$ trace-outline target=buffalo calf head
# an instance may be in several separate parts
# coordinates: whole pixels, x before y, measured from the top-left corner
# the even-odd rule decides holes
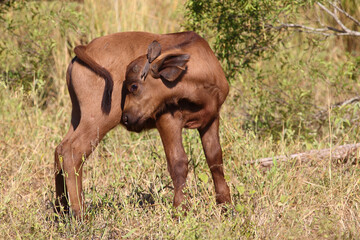
[[[125,80],[123,84],[122,115],[122,122],[129,130],[138,132],[145,128],[148,121],[156,119],[156,114],[164,108],[168,102],[175,97],[176,93],[175,89],[182,76],[187,70],[187,63],[191,56],[178,50],[174,52],[165,53],[161,55],[161,46],[156,40],[149,45],[147,54],[139,57],[130,63],[127,67]]]

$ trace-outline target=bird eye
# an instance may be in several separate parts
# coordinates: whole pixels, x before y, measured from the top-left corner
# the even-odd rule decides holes
[[[138,89],[138,85],[136,84],[132,84],[130,87],[129,91],[132,93],[134,92]]]

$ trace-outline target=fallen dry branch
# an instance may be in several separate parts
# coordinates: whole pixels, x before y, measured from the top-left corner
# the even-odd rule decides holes
[[[284,155],[258,159],[251,161],[245,163],[248,164],[260,164],[261,167],[265,167],[267,168],[273,166],[274,162],[283,162],[292,160],[296,160],[301,163],[303,162],[307,162],[313,159],[319,160],[330,159],[333,161],[345,161],[351,158],[356,158],[360,155],[358,153],[360,149],[360,142],[355,144],[350,144],[338,146],[333,148],[329,148],[320,150],[313,150],[306,152],[293,154],[288,156]]]

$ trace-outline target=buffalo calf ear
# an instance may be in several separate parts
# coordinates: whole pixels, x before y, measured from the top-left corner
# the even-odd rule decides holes
[[[151,63],[161,54],[161,46],[155,39],[148,47],[147,57],[147,61],[141,73],[141,79],[145,80],[146,77],[148,73],[150,64]]]
[[[162,59],[153,64],[152,63],[151,73],[154,78],[158,78],[161,77],[167,80],[168,81],[175,81],[186,69],[186,64],[189,60],[190,59],[190,55],[186,54],[171,54],[167,55]]]
[[[161,47],[160,43],[154,40],[148,47],[148,51],[147,56],[148,62],[151,63],[160,55],[161,51]]]

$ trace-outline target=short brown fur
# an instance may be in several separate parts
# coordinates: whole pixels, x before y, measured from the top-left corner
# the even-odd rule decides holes
[[[228,84],[218,61],[205,40],[193,32],[178,33],[161,35],[142,32],[128,32],[113,34],[95,39],[86,46],[77,47],[75,51],[77,56],[69,65],[66,78],[73,108],[70,129],[55,151],[55,161],[56,171],[55,178],[57,202],[56,206],[58,211],[66,211],[71,209],[75,216],[80,217],[84,214],[84,205],[82,187],[82,172],[83,160],[88,157],[107,132],[119,124],[122,118],[124,124],[129,130],[140,131],[147,128],[157,128],[161,136],[168,162],[168,168],[174,184],[175,194],[173,204],[177,207],[183,202],[184,196],[182,190],[185,185],[188,167],[188,161],[182,143],[181,128],[197,128],[200,134],[206,158],[211,171],[215,186],[217,203],[231,203],[229,189],[224,178],[221,147],[219,141],[219,110],[228,93]],[[170,55],[188,55],[175,62],[179,68],[163,71],[163,77],[154,73],[163,69],[150,66],[150,71],[145,80],[140,80],[140,75],[146,61],[146,55],[149,44],[156,40],[161,46],[161,55],[151,63],[161,65],[159,61]],[[135,80],[141,83],[141,97],[137,99],[131,85]],[[138,71],[131,71],[134,63],[139,65]],[[169,67],[174,59],[170,57],[165,62]],[[170,82],[163,78],[175,76]],[[181,75],[174,75],[177,71],[181,71]],[[131,72],[136,72],[135,77]],[[140,120],[135,122],[130,119]]]

